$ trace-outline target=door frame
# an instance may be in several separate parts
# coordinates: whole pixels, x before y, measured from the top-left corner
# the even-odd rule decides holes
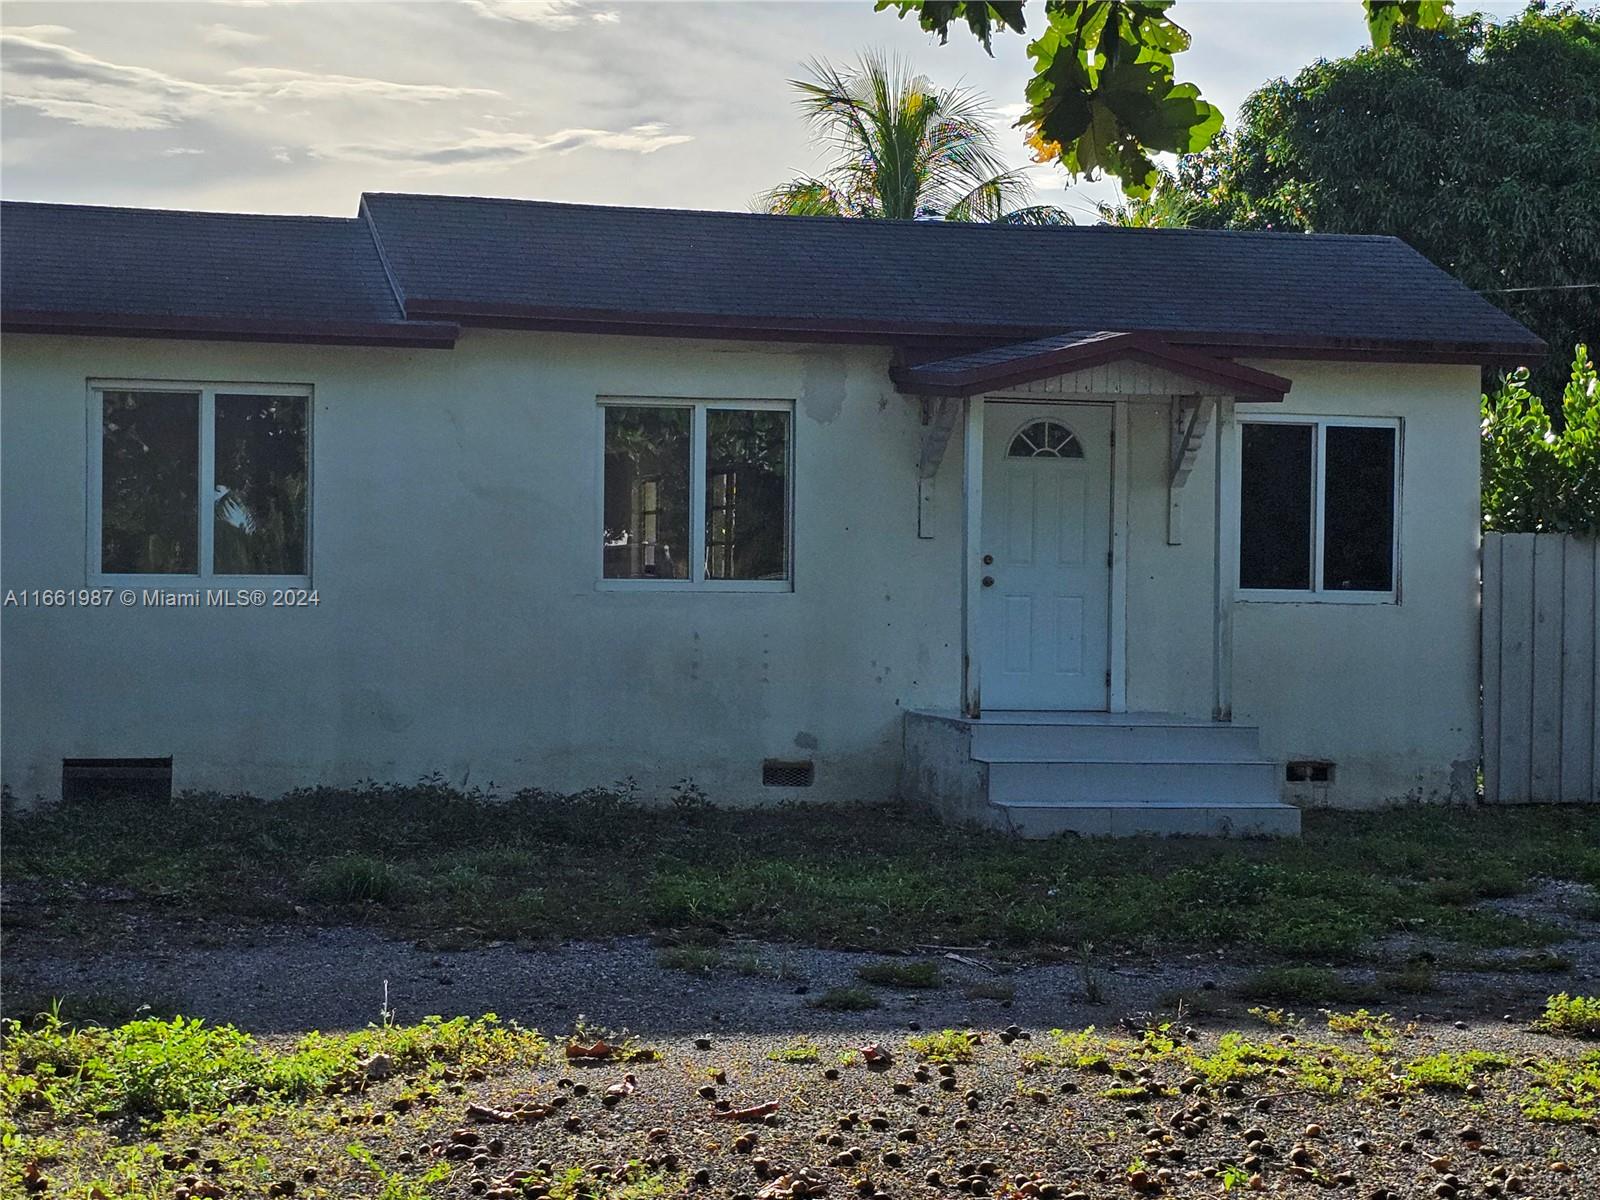
[[[1068,400],[1035,396],[976,395],[966,399],[963,450],[963,555],[962,590],[963,628],[961,708],[964,715],[976,719],[982,715],[981,610],[984,429],[987,402],[1057,406],[1069,415],[1071,408],[1089,405],[1112,408],[1109,516],[1111,556],[1108,605],[1108,668],[1110,675],[1107,712],[1127,712],[1127,587],[1129,422],[1128,401],[1119,398]]]

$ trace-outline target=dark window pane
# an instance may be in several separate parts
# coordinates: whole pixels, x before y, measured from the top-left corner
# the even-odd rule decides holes
[[[1395,428],[1387,427],[1329,426],[1326,432],[1323,587],[1327,590],[1390,591],[1393,586]]]
[[[787,490],[789,419],[787,412],[771,410],[713,410],[707,410],[706,547],[706,577],[711,579],[782,580],[788,576]]]
[[[198,394],[145,391],[115,391],[102,394],[102,429],[101,570],[110,573],[194,574],[198,569],[198,475],[199,465]]]
[[[1312,467],[1315,429],[1311,426],[1271,423],[1244,423],[1242,427],[1240,526],[1240,583],[1241,588],[1307,590],[1311,587]]]
[[[307,398],[299,396],[217,395],[215,401],[214,574],[302,575],[307,573]]]
[[[692,410],[685,407],[611,406],[605,407],[603,572],[605,578],[688,578],[689,565],[690,442]]]

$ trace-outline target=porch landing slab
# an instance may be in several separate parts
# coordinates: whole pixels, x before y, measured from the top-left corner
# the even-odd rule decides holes
[[[905,715],[903,789],[908,798],[928,804],[948,820],[978,824],[1031,838],[1070,833],[1086,836],[1184,835],[1195,836],[1299,836],[1301,810],[1281,800],[1281,765],[1262,756],[1256,728],[1177,714],[1084,712],[994,712],[973,719],[952,712],[914,711]]]

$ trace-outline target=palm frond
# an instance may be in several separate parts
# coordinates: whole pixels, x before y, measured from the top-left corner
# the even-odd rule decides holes
[[[800,178],[761,194],[756,201],[757,210],[770,214],[794,216],[833,216],[852,215],[847,210],[847,206],[840,194],[827,181],[811,178]]]
[[[997,223],[1013,225],[1040,226],[1062,226],[1075,224],[1073,217],[1066,210],[1050,205],[1035,205],[1008,211],[998,218]]]

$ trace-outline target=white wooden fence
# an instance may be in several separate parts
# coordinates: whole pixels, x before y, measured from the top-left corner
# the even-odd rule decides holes
[[[1600,619],[1600,542],[1558,534],[1484,534],[1482,613],[1483,745],[1485,798],[1489,803],[1600,801]]]

